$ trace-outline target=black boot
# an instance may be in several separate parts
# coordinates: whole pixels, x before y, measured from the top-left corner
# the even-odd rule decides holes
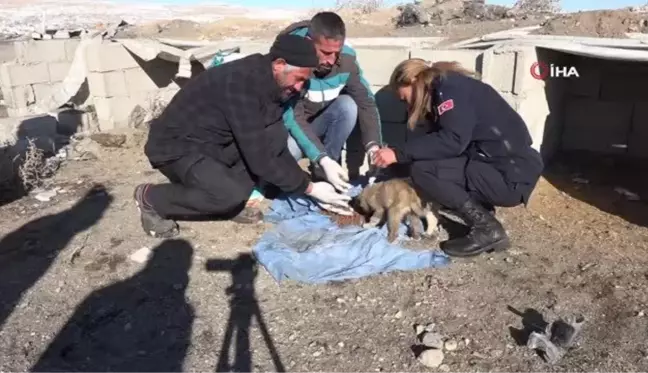
[[[498,251],[504,251],[510,247],[510,241],[503,227],[493,214],[480,204],[469,199],[458,211],[470,227],[470,231],[466,236],[446,241],[441,246],[442,250],[448,255],[458,257],[466,257],[475,256],[485,252]]]

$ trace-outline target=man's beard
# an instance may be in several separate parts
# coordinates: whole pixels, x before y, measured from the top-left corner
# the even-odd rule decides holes
[[[324,77],[330,73],[332,69],[333,66],[328,64],[323,64],[321,65],[320,65],[315,69],[313,74],[317,77],[320,78]]]

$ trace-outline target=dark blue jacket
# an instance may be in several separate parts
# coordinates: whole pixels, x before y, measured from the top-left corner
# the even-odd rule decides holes
[[[450,73],[434,81],[431,94],[433,113],[427,122],[410,134],[403,148],[396,151],[398,163],[408,163],[423,160],[438,160],[466,156],[471,160],[488,163],[501,172],[508,184],[519,184],[526,203],[543,169],[543,163],[540,155],[532,146],[532,140],[527,127],[520,115],[514,110],[496,90],[486,83],[458,73]]]

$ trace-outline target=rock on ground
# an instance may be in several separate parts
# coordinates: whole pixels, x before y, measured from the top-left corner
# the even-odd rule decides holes
[[[645,205],[648,173],[634,169],[619,174],[620,166],[593,159],[591,168],[564,161],[548,170],[538,186],[528,207],[497,210],[515,245],[509,252],[456,261],[447,268],[394,273],[323,285],[307,285],[290,281],[277,285],[263,268],[256,268],[248,252],[270,225],[244,226],[228,222],[181,222],[181,236],[174,240],[159,240],[144,235],[131,194],[138,183],[166,181],[163,176],[151,169],[142,152],[143,143],[130,139],[119,148],[98,147],[96,159],[66,162],[51,182],[59,191],[46,203],[29,197],[0,207],[0,371],[26,371],[36,364],[46,369],[63,356],[75,369],[63,365],[62,370],[153,369],[157,371],[280,371],[395,371],[416,372],[423,369],[411,349],[414,324],[435,323],[433,331],[460,341],[461,347],[445,356],[443,363],[452,371],[544,371],[548,368],[537,355],[518,342],[524,321],[507,307],[512,307],[527,317],[541,315],[548,321],[580,312],[588,319],[579,348],[569,352],[556,371],[645,371],[648,364],[645,334],[648,318],[644,316],[648,302],[648,222]],[[128,258],[143,247],[151,248],[150,266]],[[613,190],[618,186],[638,194],[641,201],[632,201]],[[413,249],[437,247],[437,241],[413,242]],[[227,354],[225,347],[244,346],[250,347]],[[588,184],[572,182],[575,177],[589,180]]]

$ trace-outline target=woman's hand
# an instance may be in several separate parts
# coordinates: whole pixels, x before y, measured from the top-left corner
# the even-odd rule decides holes
[[[385,168],[395,163],[396,163],[396,155],[393,149],[389,148],[382,148],[375,153],[375,160],[374,162],[376,166],[381,168]]]

